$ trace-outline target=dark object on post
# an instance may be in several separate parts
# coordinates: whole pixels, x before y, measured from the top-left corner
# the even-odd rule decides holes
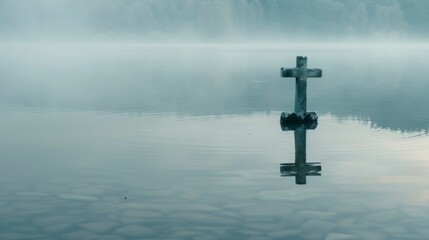
[[[307,130],[314,130],[316,129],[318,125],[317,121],[311,121],[302,123],[296,122],[287,123],[281,121],[280,124],[282,130],[285,131],[293,131],[303,127],[304,128]],[[288,113],[282,113],[282,117],[285,116],[283,115]],[[290,113],[289,115],[291,115]]]
[[[280,118],[280,122],[283,124],[287,124],[289,123],[293,124],[293,123],[297,124],[304,123],[309,123],[309,124],[313,123],[317,123],[318,116],[317,115],[315,112],[309,112],[299,115],[296,113],[291,113],[291,114],[284,112],[283,111]]]
[[[307,112],[307,78],[311,77],[316,78],[322,77],[322,69],[307,69],[307,57],[297,56],[296,64],[296,68],[289,69],[281,68],[281,77],[295,77],[296,81],[295,100],[294,113],[289,114],[284,112],[281,116],[281,123],[298,123],[317,122],[317,114],[314,112]]]

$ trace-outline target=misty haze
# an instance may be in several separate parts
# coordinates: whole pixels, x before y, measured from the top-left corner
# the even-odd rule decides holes
[[[429,2],[421,0],[340,1],[334,0],[86,0],[0,0],[0,187],[0,239],[113,239],[392,239],[428,239],[427,223],[429,219],[429,67]],[[296,85],[307,83],[305,99],[308,112],[315,112],[318,117],[310,122],[286,123],[281,120],[282,112],[296,113]],[[307,56],[307,69],[318,69],[315,76],[297,69],[297,56]],[[281,77],[280,68],[291,69],[287,78]]]
[[[50,40],[64,41],[75,40],[83,41],[112,40],[132,40],[152,42],[215,42],[224,41],[243,42],[266,41],[299,41],[322,42],[337,40],[357,40],[364,41],[377,39],[381,41],[392,40],[425,40],[428,36],[428,26],[429,2],[421,0],[380,0],[376,2],[369,0],[346,1],[330,0],[315,0],[311,1],[289,0],[163,0],[87,0],[26,0],[25,2],[12,0],[1,0],[0,5],[0,34],[2,39],[13,41]]]

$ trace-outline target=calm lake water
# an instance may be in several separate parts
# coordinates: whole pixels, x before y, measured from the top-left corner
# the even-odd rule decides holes
[[[0,239],[208,239],[429,239],[429,66],[429,46],[391,46],[202,46],[162,47],[130,45],[44,45],[5,45],[1,48],[0,63]],[[294,67],[297,55],[308,55],[308,68],[323,68],[323,78],[308,79],[308,110],[319,112],[319,122],[316,130],[307,130],[306,161],[321,163],[321,176],[306,176],[306,184],[296,184],[294,177],[281,177],[280,164],[295,162],[294,131],[282,131],[279,121],[281,111],[293,111],[295,79],[280,78],[280,67]]]

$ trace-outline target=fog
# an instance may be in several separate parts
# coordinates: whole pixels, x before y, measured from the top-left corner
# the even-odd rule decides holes
[[[145,0],[29,0],[24,1],[8,0],[0,0],[0,39],[4,41],[33,41],[37,40],[70,41],[133,40],[148,42],[224,42],[291,41],[306,41],[313,42],[363,40],[425,40],[428,36],[429,21],[426,21],[429,13],[429,2],[422,0],[358,0],[354,1],[320,0],[305,1],[297,0]]]
[[[278,72],[281,67],[293,67],[297,55],[309,55],[309,66],[324,69],[323,81],[310,81],[309,89],[318,89],[309,95],[309,105],[322,114],[332,114],[341,118],[353,117],[383,128],[404,131],[429,131],[427,109],[415,111],[421,106],[428,106],[426,68],[428,52],[429,1],[415,0],[344,1],[328,0],[135,0],[0,0],[0,102],[6,105],[39,109],[65,109],[107,112],[171,112],[187,115],[216,115],[247,114],[292,109],[293,96],[294,82],[281,79]],[[176,48],[177,43],[190,43],[190,48],[181,46]],[[407,44],[411,42],[424,42],[420,44]],[[27,45],[20,42],[37,43]],[[409,69],[413,69],[411,78]]]

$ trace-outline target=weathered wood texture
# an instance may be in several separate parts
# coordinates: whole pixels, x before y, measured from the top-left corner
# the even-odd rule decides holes
[[[298,68],[281,68],[281,77],[286,77],[284,78],[291,77],[298,77],[300,73]],[[320,69],[307,69],[307,70],[305,73],[307,77],[318,78],[322,77],[322,70]]]
[[[281,127],[283,131],[294,130],[295,150],[295,163],[287,163],[281,164],[280,171],[283,176],[295,176],[295,180],[296,184],[306,184],[306,176],[320,176],[321,166],[316,163],[306,163],[306,133],[307,129],[315,129],[317,126],[317,114],[314,112],[307,112],[307,77],[322,77],[322,70],[318,69],[307,69],[307,57],[298,56],[296,62],[296,68],[286,69],[281,67],[281,77],[295,77],[296,81],[295,96],[295,101],[294,112],[290,114],[283,112],[280,119]]]
[[[281,77],[295,77],[296,79],[295,101],[294,112],[300,116],[304,116],[307,112],[307,78],[311,77],[318,78],[322,76],[322,69],[307,69],[307,57],[298,56],[296,62],[296,68],[289,69],[281,68]]]

